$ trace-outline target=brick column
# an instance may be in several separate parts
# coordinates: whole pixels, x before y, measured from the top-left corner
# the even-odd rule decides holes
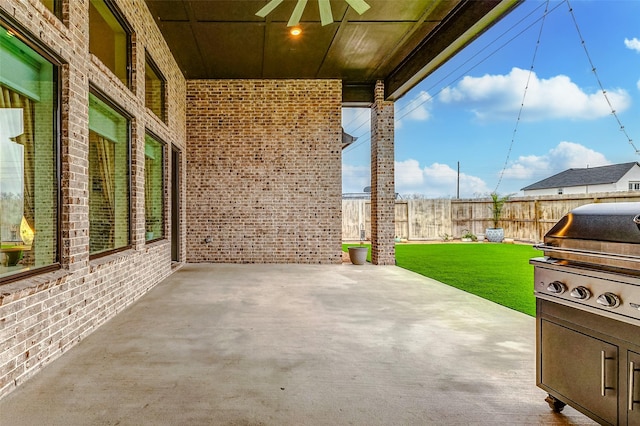
[[[394,172],[394,102],[384,100],[384,85],[383,81],[378,81],[375,88],[375,99],[371,111],[371,258],[373,264],[382,265],[395,265],[395,247],[394,243],[395,223],[395,195]]]

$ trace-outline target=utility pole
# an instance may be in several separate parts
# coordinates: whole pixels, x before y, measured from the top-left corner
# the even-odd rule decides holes
[[[459,199],[460,197],[460,163],[458,160],[457,165],[457,197],[455,198]]]

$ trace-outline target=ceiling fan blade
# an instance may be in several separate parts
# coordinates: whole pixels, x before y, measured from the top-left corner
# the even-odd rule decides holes
[[[289,27],[298,25],[301,18],[303,12],[308,0],[298,0],[298,1],[290,18],[287,25]]]
[[[318,0],[319,5],[319,9],[321,20],[321,25],[324,26],[333,23],[333,19],[331,6],[329,0]]]
[[[271,1],[258,11],[255,15],[256,15],[263,18],[265,17],[284,1],[285,0],[271,0]]]
[[[346,0],[347,3],[360,15],[366,11],[371,7],[363,0]]]

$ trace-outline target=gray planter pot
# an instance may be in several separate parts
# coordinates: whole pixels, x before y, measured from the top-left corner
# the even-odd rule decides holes
[[[357,265],[361,265],[365,264],[368,252],[368,247],[361,247],[358,246],[354,247],[348,247],[349,256],[351,263]]]
[[[488,241],[491,242],[502,242],[504,238],[504,229],[502,228],[487,228],[485,232],[485,236]]]

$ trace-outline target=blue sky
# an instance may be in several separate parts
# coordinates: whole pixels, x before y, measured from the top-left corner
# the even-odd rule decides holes
[[[430,198],[455,197],[457,190],[457,164],[460,163],[460,198],[484,196],[497,189],[499,194],[518,193],[525,186],[569,168],[592,167],[640,160],[635,148],[640,148],[640,0],[576,0],[569,2],[549,1],[549,12],[543,21],[546,1],[528,0],[437,71],[424,80],[396,103],[395,162],[396,191],[402,195],[420,194]],[[343,128],[359,140],[343,151],[343,192],[359,192],[370,183],[369,109],[343,109]],[[600,82],[623,127],[623,132],[600,88]],[[597,70],[594,74],[589,58]],[[542,22],[542,34],[537,45]]]

